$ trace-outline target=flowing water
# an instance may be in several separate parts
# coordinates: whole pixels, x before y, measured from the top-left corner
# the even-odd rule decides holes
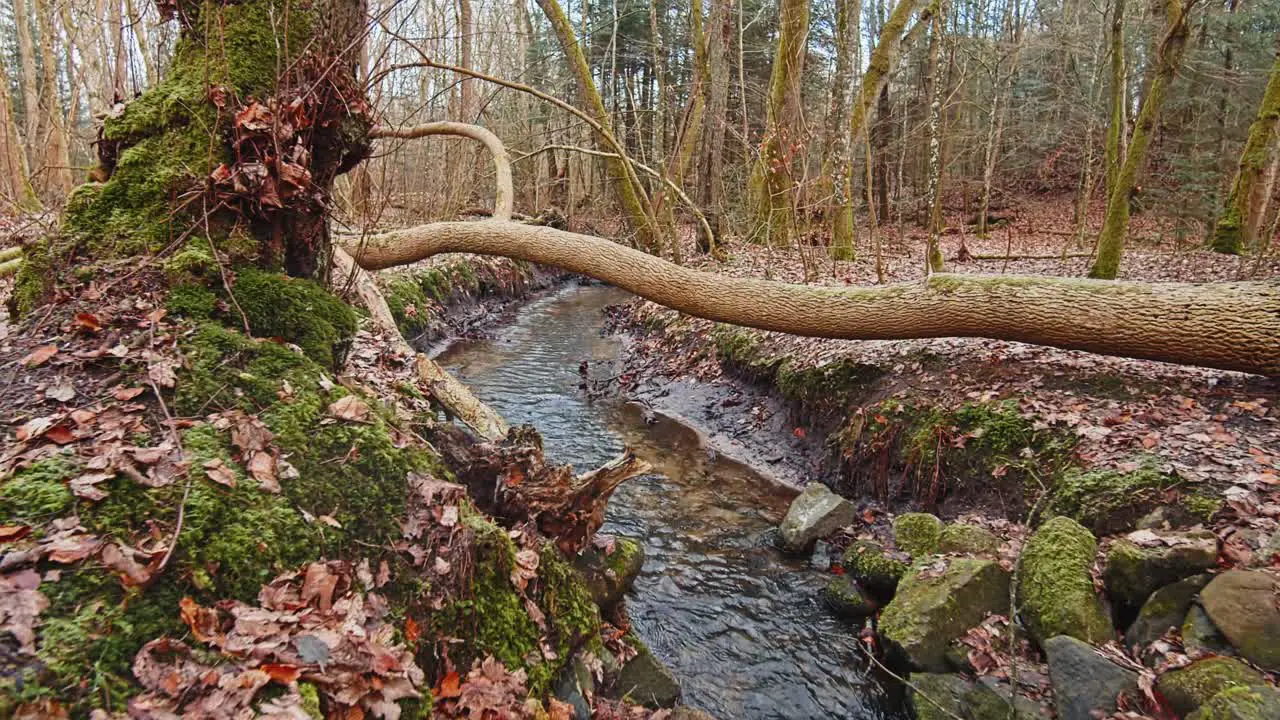
[[[681,681],[684,703],[707,710],[721,719],[844,718],[863,720],[900,717],[878,682],[867,673],[854,630],[823,609],[816,595],[830,576],[809,568],[806,561],[785,557],[772,547],[771,532],[786,511],[790,497],[742,465],[704,450],[695,432],[667,419],[649,423],[634,405],[613,401],[589,401],[578,387],[580,361],[616,359],[620,341],[601,336],[602,308],[630,297],[616,288],[574,285],[532,303],[492,339],[454,344],[438,359],[512,423],[533,423],[543,435],[547,458],[586,470],[600,465],[630,445],[657,473],[623,483],[609,504],[605,532],[640,539],[647,558],[628,600],[628,612],[636,632]]]

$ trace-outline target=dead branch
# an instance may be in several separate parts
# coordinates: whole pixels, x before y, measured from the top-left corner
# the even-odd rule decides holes
[[[492,219],[505,221],[512,219],[513,205],[513,185],[511,167],[507,152],[501,140],[492,132],[481,126],[457,122],[438,121],[405,128],[394,128],[386,126],[376,126],[370,129],[369,138],[392,138],[411,139],[435,135],[457,136],[466,137],[481,142],[487,149],[493,161],[496,175],[495,201]]]

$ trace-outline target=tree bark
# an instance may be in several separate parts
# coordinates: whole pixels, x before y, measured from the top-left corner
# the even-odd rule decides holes
[[[1241,155],[1224,211],[1216,224],[1212,245],[1214,252],[1238,254],[1244,249],[1260,247],[1258,233],[1269,192],[1264,177],[1276,144],[1276,129],[1280,116],[1280,38],[1278,38],[1275,63],[1256,117],[1250,127],[1247,141]]]
[[[623,158],[605,158],[604,163],[617,201],[640,246],[654,252],[661,248],[667,235],[654,216],[647,196],[634,171]],[[597,89],[584,53],[578,41],[573,28],[557,0],[536,0],[550,23],[573,74],[582,103],[599,124],[607,129],[613,128],[609,114]],[[605,147],[597,140],[598,150],[613,150]]]
[[[50,0],[37,0],[37,10],[40,33],[40,52],[43,77],[40,96],[41,134],[39,140],[43,146],[44,188],[51,196],[62,197],[71,189],[73,182],[70,164],[69,137],[58,84],[58,59],[55,47],[56,25],[53,6]]]
[[[809,22],[809,0],[781,0],[779,14],[779,36],[775,52],[766,107],[766,130],[759,157],[753,168],[750,181],[751,201],[754,211],[753,227],[749,236],[753,241],[784,247],[790,246],[795,227],[794,207],[795,197],[795,183],[792,175],[795,156],[803,139],[800,120],[802,111],[801,80],[804,68]]]
[[[36,209],[40,206],[29,181],[26,159],[17,131],[17,125],[11,101],[9,78],[6,66],[7,58],[0,54],[0,162],[3,166],[0,176],[0,193],[3,193],[5,201],[11,204],[20,211]]]
[[[22,141],[26,144],[27,166],[32,174],[38,173],[43,159],[37,155],[40,132],[40,89],[33,37],[31,31],[31,20],[26,0],[13,0],[13,8],[19,52],[19,59],[21,71],[19,85],[23,103],[23,132]],[[38,180],[35,184],[40,189],[42,185]]]
[[[727,110],[730,81],[731,16],[732,0],[713,0],[709,21],[708,54],[708,69],[710,80],[707,90],[707,110],[704,116],[703,155],[700,173],[700,202],[707,211],[712,229],[717,236],[722,235],[724,212],[723,201],[724,149],[728,118]]]
[[[372,270],[407,264],[438,253],[465,252],[504,256],[563,268],[608,282],[673,309],[707,319],[808,336],[854,339],[893,339],[941,337],[983,337],[1276,376],[1280,374],[1280,284],[1274,281],[1207,284],[1107,282],[1076,279],[934,274],[927,280],[887,286],[838,288],[797,285],[690,270],[600,238],[522,224],[489,221],[430,224],[371,236],[361,246],[347,248],[362,267]]]
[[[1098,240],[1098,255],[1089,273],[1091,278],[1112,279],[1116,277],[1123,252],[1130,216],[1130,195],[1142,167],[1163,105],[1180,66],[1188,34],[1188,16],[1196,0],[1168,0],[1165,9],[1167,27],[1156,49],[1154,71],[1140,110],[1120,173],[1109,197],[1105,222]]]
[[[872,112],[873,106],[884,90],[897,59],[908,22],[920,0],[900,0],[883,27],[871,56],[856,99],[851,110],[849,137],[855,141],[859,137]],[[842,205],[832,204],[832,246],[837,253],[852,253],[854,224],[852,192]],[[849,163],[849,187],[853,185],[853,163]]]
[[[928,189],[926,194],[929,204],[926,255],[926,264],[929,274],[944,271],[944,261],[939,242],[942,225],[942,209],[941,178],[943,170],[942,161],[942,134],[941,123],[942,83],[939,74],[939,58],[942,41],[944,11],[933,14],[930,34],[927,84],[929,96],[928,123]]]
[[[835,27],[836,63],[830,96],[827,133],[824,148],[822,178],[829,196],[828,209],[837,213],[830,220],[833,224],[832,259],[850,261],[856,256],[852,241],[852,227],[848,233],[848,243],[836,246],[834,224],[839,218],[839,208],[849,207],[852,201],[850,120],[856,77],[854,60],[860,37],[861,0],[839,0]]]
[[[1127,113],[1127,86],[1125,64],[1124,20],[1125,10],[1125,0],[1115,0],[1112,9],[1112,20],[1110,34],[1110,61],[1111,71],[1110,94],[1110,122],[1108,130],[1105,154],[1106,176],[1106,197],[1110,198],[1116,185],[1125,156],[1124,139],[1126,135]]]

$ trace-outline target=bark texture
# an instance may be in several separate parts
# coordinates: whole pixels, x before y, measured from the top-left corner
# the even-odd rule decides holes
[[[1248,138],[1244,147],[1225,208],[1215,227],[1212,248],[1217,252],[1238,254],[1245,248],[1262,247],[1258,234],[1270,190],[1266,175],[1276,143],[1276,127],[1280,117],[1280,38],[1278,38],[1276,59],[1257,115],[1250,127]]]
[[[892,339],[942,337],[981,337],[1280,376],[1280,282],[1246,282],[1203,285],[1123,283],[1071,279],[933,274],[927,281],[877,287],[826,288],[733,277],[687,269],[603,239],[536,226],[494,221],[437,223],[371,236],[362,246],[347,248],[362,267],[373,270],[409,263],[442,252],[466,252],[504,256],[554,266],[589,275],[685,313],[717,321],[808,336],[854,339]]]

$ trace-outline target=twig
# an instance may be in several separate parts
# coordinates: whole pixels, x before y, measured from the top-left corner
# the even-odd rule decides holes
[[[193,483],[193,470],[188,466],[185,488],[181,499],[173,536],[164,555],[151,576],[150,581],[154,581],[163,572],[170,560],[177,546],[184,523],[186,507]],[[150,374],[151,362],[148,360],[148,381],[166,419],[166,424],[171,438],[179,451],[181,457],[185,458],[186,454],[174,424],[174,419],[167,406],[160,388]],[[148,330],[150,339],[154,340],[154,322]]]

